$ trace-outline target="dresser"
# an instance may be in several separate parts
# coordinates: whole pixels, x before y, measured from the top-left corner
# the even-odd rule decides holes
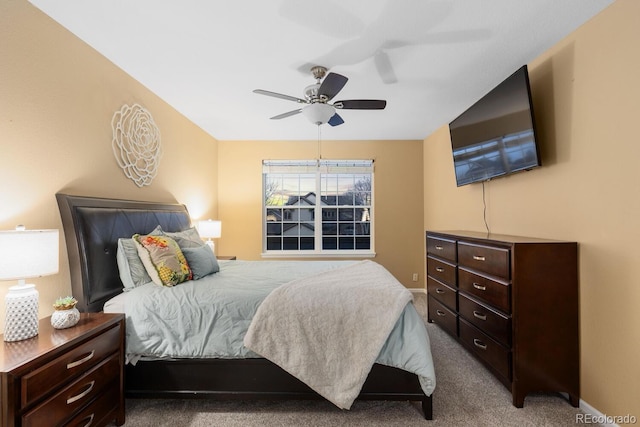
[[[511,391],[513,403],[516,407],[522,407],[527,394],[531,392],[562,392],[576,408],[579,404],[579,319],[577,243],[464,231],[428,231],[426,235],[428,311],[428,321],[436,324],[454,337],[479,360]]]
[[[51,326],[49,317],[39,321],[39,335],[30,339],[16,342],[2,342],[3,347],[0,353],[0,393],[1,397],[0,424],[7,427],[19,426],[26,427],[35,427],[60,425],[81,426],[104,426],[113,421],[118,425],[124,424],[125,418],[123,370],[124,362],[124,318],[123,314],[83,313],[77,325],[70,328],[58,330]]]

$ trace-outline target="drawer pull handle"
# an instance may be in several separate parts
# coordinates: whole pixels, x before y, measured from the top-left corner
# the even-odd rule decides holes
[[[440,288],[436,288],[436,293],[438,294],[442,294],[446,293],[446,291]]]
[[[444,248],[443,246],[437,245],[435,247],[436,250],[443,250]]]
[[[479,261],[484,261],[486,260],[485,256],[480,256],[474,255],[473,258],[474,260]]]
[[[485,350],[487,349],[487,345],[480,340],[476,339],[474,339],[473,342],[475,346],[483,350]]]
[[[435,270],[440,273],[444,272],[445,270],[444,268],[440,267],[436,267]]]
[[[437,315],[441,317],[447,316],[446,315],[446,313],[440,310],[436,310]]]
[[[486,291],[486,286],[484,286],[474,282],[473,285],[474,288],[482,291]]]
[[[486,321],[486,315],[481,313],[482,312],[474,311],[473,312],[474,317],[475,317],[481,320]]]
[[[95,380],[90,383],[89,382],[89,387],[78,395],[71,397],[67,399],[67,404],[71,404],[88,395],[92,390],[95,384]]]
[[[71,369],[80,365],[86,362],[92,358],[94,356],[95,350],[92,350],[88,355],[83,358],[73,362],[68,363],[67,365],[67,369]]]
[[[95,415],[94,413],[93,413],[86,417],[82,420],[80,421],[88,420],[84,427],[90,427],[94,419]]]

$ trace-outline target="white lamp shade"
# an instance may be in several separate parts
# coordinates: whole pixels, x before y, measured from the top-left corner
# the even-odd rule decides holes
[[[335,114],[335,109],[333,106],[323,103],[314,103],[307,106],[302,109],[302,114],[310,121],[314,124],[319,125],[327,123]]]
[[[221,221],[215,220],[202,220],[204,221],[199,221],[198,228],[199,233],[201,237],[208,238],[217,238],[221,237]]]
[[[12,230],[10,231],[0,231],[0,280],[16,280],[43,276],[57,273],[59,268],[59,230]]]

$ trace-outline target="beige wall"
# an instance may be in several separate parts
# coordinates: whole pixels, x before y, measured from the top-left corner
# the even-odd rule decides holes
[[[321,146],[322,159],[374,159],[375,246],[376,254],[375,261],[385,266],[407,287],[424,287],[423,275],[424,263],[423,252],[424,240],[420,233],[415,233],[422,228],[422,141],[322,141]],[[262,159],[315,159],[318,155],[318,141],[275,142],[271,141],[219,141],[219,212],[223,225],[222,237],[217,247],[217,253],[235,255],[243,259],[260,259],[262,240]],[[412,282],[412,273],[419,273],[419,282]]]
[[[24,0],[3,0],[0,4],[0,201],[0,229],[12,229],[18,224],[24,224],[29,228],[57,228],[61,230],[59,274],[31,280],[40,291],[40,317],[49,316],[54,299],[71,293],[68,262],[60,218],[54,194],[60,191],[99,196],[186,203],[193,217],[217,217],[217,196],[216,141],[107,60]],[[158,174],[150,186],[139,188],[127,178],[117,164],[111,148],[111,117],[122,105],[138,103],[149,110],[160,130],[164,152]],[[4,295],[13,282],[0,282],[0,295]],[[0,320],[0,330],[4,329],[4,308],[2,304]]]
[[[289,143],[225,141],[219,143],[71,34],[23,0],[0,1],[0,105],[0,229],[9,229],[22,222],[30,228],[62,228],[54,196],[59,191],[101,196],[186,203],[195,218],[219,217],[224,221],[222,238],[218,243],[218,251],[248,259],[260,258],[260,161],[265,158],[315,158],[318,142]],[[576,240],[580,243],[582,379],[582,399],[609,415],[640,414],[640,309],[640,266],[634,245],[640,238],[639,145],[635,124],[639,118],[640,30],[635,21],[640,14],[640,1],[617,0],[611,7],[529,65],[542,144],[543,168],[486,184],[487,218],[493,232]],[[389,268],[407,287],[424,286],[423,276],[417,284],[410,281],[410,273],[424,271],[422,228],[484,230],[481,185],[455,188],[447,130],[445,126],[422,142],[393,141],[322,142],[324,158],[357,157],[376,159],[377,260]],[[111,116],[124,104],[140,103],[151,112],[162,133],[164,153],[157,178],[150,187],[139,188],[124,176],[111,153]],[[50,314],[49,304],[58,296],[70,293],[67,254],[61,237],[60,274],[33,280],[40,292],[41,317]],[[1,282],[1,295],[13,283]]]
[[[611,415],[640,414],[640,267],[637,244],[640,239],[640,142],[638,136],[640,109],[640,25],[640,3],[635,0],[618,0],[614,4],[529,65],[536,118],[542,146],[543,168],[486,183],[487,219],[491,232],[573,240],[579,242],[580,270],[581,375],[581,398],[602,412]],[[424,221],[426,229],[465,229],[484,231],[481,184],[456,188],[451,158],[448,128],[444,126],[424,141],[425,199]]]

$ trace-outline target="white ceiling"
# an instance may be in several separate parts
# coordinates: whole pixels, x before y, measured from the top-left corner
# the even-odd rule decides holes
[[[257,88],[303,98],[303,88],[316,82],[308,70],[311,64],[322,65],[350,79],[335,99],[386,99],[388,107],[380,111],[342,110],[340,114],[346,123],[338,126],[321,125],[322,139],[422,139],[450,121],[523,64],[527,64],[611,3],[613,0],[328,0],[321,1],[296,0],[30,0],[33,4],[84,41],[218,140],[312,140],[318,138],[318,129],[301,114],[275,121],[271,117],[300,107],[294,102],[252,93]],[[377,70],[374,57],[389,59],[395,78],[382,77]]]

